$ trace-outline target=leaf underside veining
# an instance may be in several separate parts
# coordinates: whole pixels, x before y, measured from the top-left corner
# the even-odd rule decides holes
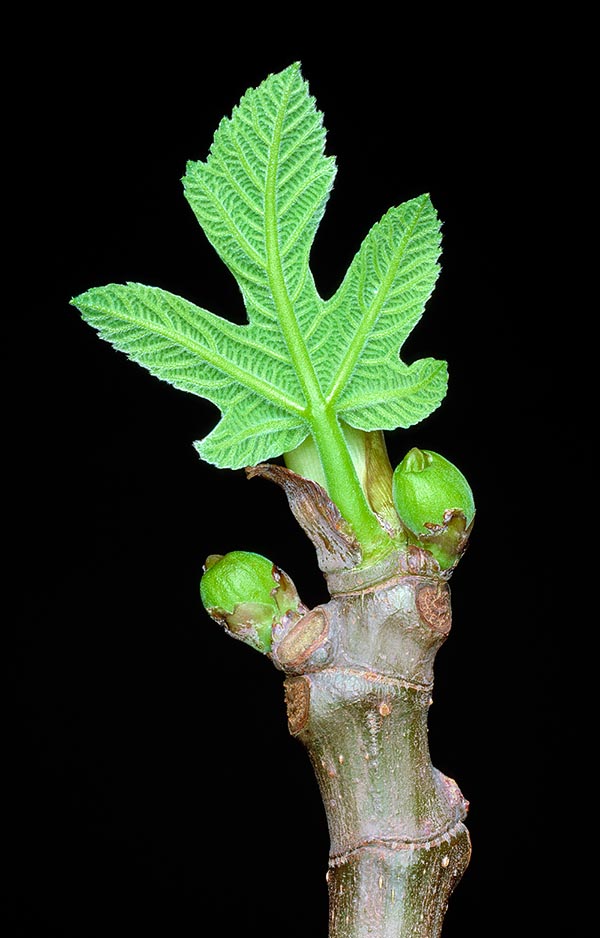
[[[365,431],[409,426],[427,417],[443,400],[447,382],[446,362],[426,358],[406,366],[399,357],[402,345],[418,321],[437,280],[441,225],[426,194],[389,210],[367,235],[337,292],[326,302],[319,296],[309,266],[310,251],[334,181],[335,161],[324,154],[325,134],[321,116],[296,63],[246,93],[230,117],[220,123],[206,161],[189,162],[184,180],[184,192],[205,234],[238,283],[247,313],[247,324],[239,326],[166,291],[131,282],[94,288],[71,301],[100,336],[159,378],[215,403],[222,415],[212,432],[196,445],[202,458],[220,467],[239,468],[272,459],[297,447],[314,429],[313,414],[324,407],[350,425]]]

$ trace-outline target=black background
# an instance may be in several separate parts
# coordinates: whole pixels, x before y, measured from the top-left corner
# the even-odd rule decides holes
[[[307,604],[327,599],[313,552],[274,485],[203,464],[192,447],[217,421],[212,405],[163,384],[100,341],[68,302],[90,286],[129,280],[160,286],[241,323],[243,312],[237,286],[201,233],[179,183],[188,159],[205,159],[216,126],[249,86],[298,59],[326,121],[329,153],[338,157],[337,180],[312,253],[314,274],[323,296],[333,293],[365,234],[389,207],[429,190],[444,224],[443,272],[424,316],[403,350],[406,362],[428,355],[449,360],[450,386],[444,405],[421,426],[387,435],[394,465],[413,444],[439,451],[459,465],[472,483],[479,512],[471,546],[453,579],[454,630],[438,657],[429,735],[434,764],[458,781],[471,806],[472,863],[450,903],[443,935],[565,934],[566,899],[548,830],[549,812],[569,799],[564,764],[563,653],[558,643],[555,567],[547,570],[547,534],[555,524],[548,467],[563,443],[547,309],[540,300],[540,279],[561,260],[556,252],[542,261],[544,200],[564,184],[552,160],[567,110],[545,32],[509,22],[433,24],[363,25],[357,20],[325,27],[316,13],[293,27],[240,25],[233,11],[209,25],[188,11],[168,21],[161,16],[132,24],[91,17],[86,23],[38,23],[40,46],[46,26],[53,40],[20,63],[36,80],[22,93],[17,196],[24,208],[24,253],[30,269],[20,307],[32,344],[21,403],[24,497],[16,496],[23,546],[15,552],[26,575],[18,597],[11,816],[16,834],[9,842],[15,935],[95,938],[105,934],[326,936],[327,829],[312,771],[300,744],[288,736],[280,673],[251,649],[227,638],[200,608],[198,584],[205,555],[237,548],[263,552],[291,574]],[[208,912],[218,914],[218,925],[203,925]]]

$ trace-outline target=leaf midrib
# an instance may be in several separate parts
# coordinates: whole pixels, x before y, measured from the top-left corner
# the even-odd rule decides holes
[[[304,393],[308,406],[303,410],[306,417],[323,403],[323,396],[314,365],[298,323],[285,281],[282,259],[279,244],[279,231],[277,205],[277,180],[283,125],[292,89],[293,76],[291,76],[285,93],[280,101],[270,143],[265,184],[265,240],[269,281],[278,316],[280,327],[290,354],[290,359]]]

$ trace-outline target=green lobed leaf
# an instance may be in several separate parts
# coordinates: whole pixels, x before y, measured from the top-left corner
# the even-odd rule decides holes
[[[399,352],[404,342],[421,317],[439,273],[440,224],[429,196],[424,195],[391,209],[370,231],[353,261],[341,286],[325,307],[323,315],[336,341],[330,343],[332,353],[327,364],[328,399],[335,402],[337,412],[354,427],[367,430],[407,427],[423,419],[438,406],[446,393],[447,371],[445,362],[426,359],[407,367],[399,358]]]
[[[390,430],[400,427],[407,428],[423,420],[438,407],[446,394],[448,377],[446,362],[429,358],[420,360],[408,366],[398,361],[384,368],[365,367],[353,377],[352,385],[347,387],[337,406],[337,412],[352,426],[358,429],[370,431],[379,429]]]
[[[155,375],[180,389],[200,395],[219,407],[226,416],[197,447],[205,460],[220,466],[239,468],[270,458],[274,451],[283,452],[297,445],[305,438],[307,431],[300,414],[303,407],[301,390],[293,372],[288,378],[296,397],[279,391],[277,376],[282,367],[281,359],[257,340],[251,327],[239,327],[177,296],[160,289],[131,283],[91,289],[73,300],[88,323],[98,330],[99,335]]]
[[[221,467],[237,468],[273,458],[298,446],[315,427],[311,415],[324,408],[360,430],[391,429],[420,421],[440,404],[446,389],[446,363],[427,358],[408,366],[398,358],[402,344],[419,319],[437,278],[440,243],[439,221],[427,195],[390,210],[368,234],[337,293],[326,303],[318,296],[309,267],[309,253],[333,183],[336,163],[324,154],[325,134],[320,114],[296,63],[247,92],[231,115],[219,124],[207,161],[189,162],[184,180],[184,192],[210,242],[237,279],[247,309],[248,325],[238,326],[164,290],[131,283],[94,288],[71,301],[101,336],[162,380],[214,402],[223,417],[207,438],[195,444],[203,458]]]
[[[272,281],[279,265],[301,332],[306,331],[320,304],[308,265],[310,249],[336,173],[334,158],[324,156],[325,134],[322,118],[301,75],[298,63],[271,77],[257,88],[248,90],[229,118],[221,121],[206,161],[189,162],[183,182],[186,196],[207,237],[238,281],[250,318],[265,330],[265,340],[283,351],[286,346]]]

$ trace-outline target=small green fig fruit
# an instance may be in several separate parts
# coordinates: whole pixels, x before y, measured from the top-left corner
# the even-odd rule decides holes
[[[443,524],[444,512],[450,509],[457,509],[464,513],[468,526],[475,513],[473,493],[465,477],[456,466],[435,452],[413,448],[406,455],[396,469],[393,476],[393,496],[396,509],[404,524],[416,535],[428,532],[427,524]]]
[[[301,603],[292,581],[268,559],[256,553],[241,551],[233,551],[223,555],[210,555],[206,560],[200,586],[201,601],[210,616],[224,626],[236,637],[245,641],[263,653],[268,653],[271,649],[273,625],[291,610],[297,611]]]

